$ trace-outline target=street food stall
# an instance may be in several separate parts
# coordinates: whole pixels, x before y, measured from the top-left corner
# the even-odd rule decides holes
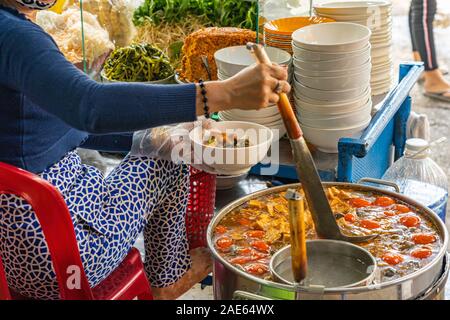
[[[136,82],[152,85],[195,83],[206,81],[226,81],[257,62],[247,43],[261,44],[270,62],[285,66],[292,89],[284,101],[255,111],[236,109],[210,114],[215,123],[211,129],[195,128],[189,134],[195,156],[213,155],[212,172],[200,170],[193,164],[190,170],[190,192],[186,216],[186,227],[190,247],[208,247],[213,254],[214,271],[201,285],[213,285],[213,298],[219,300],[318,299],[349,300],[402,300],[443,299],[450,266],[447,253],[448,233],[444,222],[448,194],[437,204],[424,203],[405,194],[395,182],[382,179],[388,169],[414,145],[407,143],[407,125],[412,103],[410,93],[424,70],[422,63],[408,61],[395,67],[392,55],[392,11],[390,1],[226,0],[219,1],[143,0],[80,0],[67,2],[51,10],[37,13],[36,23],[52,36],[67,59],[95,80],[103,83]],[[280,280],[273,269],[278,266],[274,259],[291,259],[293,269],[296,250],[306,250],[306,244],[321,240],[339,242],[352,237],[368,237],[354,243],[374,260],[369,277],[350,285],[327,286],[313,280],[299,283]],[[287,195],[293,191],[301,201],[303,240],[296,238],[291,202]],[[339,236],[323,231],[319,225],[330,218],[339,230]],[[311,193],[316,177],[321,177],[323,197]],[[329,213],[319,212],[311,201],[326,201]],[[299,163],[299,153],[311,161],[313,169],[307,177],[305,162]],[[298,139],[306,140],[306,150],[294,145]],[[295,121],[294,128],[299,128],[299,136],[293,136],[294,129],[289,121]],[[296,240],[303,241],[304,247],[295,249]],[[349,252],[342,249],[340,259]],[[291,108],[283,113],[281,105]],[[283,248],[287,255],[280,258]]]

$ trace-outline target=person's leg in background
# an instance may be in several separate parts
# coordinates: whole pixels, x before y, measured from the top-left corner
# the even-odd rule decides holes
[[[414,61],[422,61],[415,39],[415,37],[413,31],[414,28],[412,22],[413,21],[412,16],[412,6],[411,4],[408,14],[408,19],[410,35],[411,43],[412,47],[413,57]]]
[[[410,28],[413,47],[413,51],[418,52],[420,59],[425,63],[424,84],[425,93],[432,97],[444,100],[450,99],[450,84],[444,77],[437,64],[436,53],[433,29],[433,23],[437,8],[436,0],[411,0],[411,5],[409,18],[410,22]],[[415,53],[413,57],[418,58],[416,53]]]

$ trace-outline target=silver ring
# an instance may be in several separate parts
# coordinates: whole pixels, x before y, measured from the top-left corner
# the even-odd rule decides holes
[[[276,93],[280,93],[281,91],[281,82],[278,80],[276,85],[274,89],[272,90]]]

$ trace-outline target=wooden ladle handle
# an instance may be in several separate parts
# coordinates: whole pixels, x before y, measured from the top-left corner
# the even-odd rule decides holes
[[[290,139],[297,139],[301,138],[303,134],[301,129],[298,123],[288,97],[284,92],[279,94],[280,99],[277,105],[282,118],[286,128],[288,135]],[[265,50],[264,47],[259,44],[252,43],[248,43],[247,48],[253,52],[258,63],[263,64],[271,65],[272,63]]]

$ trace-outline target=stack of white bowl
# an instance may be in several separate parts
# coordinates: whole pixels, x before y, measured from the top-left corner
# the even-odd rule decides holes
[[[370,86],[370,77],[371,67],[369,38],[371,33],[369,29],[358,24],[336,22],[308,26],[295,31],[292,36],[293,42],[294,85],[296,112],[301,127],[308,142],[314,145],[321,151],[336,154],[338,141],[341,137],[352,137],[360,135],[370,122],[372,105]]]
[[[226,121],[242,121],[251,122],[266,126],[274,131],[274,138],[281,138],[286,132],[284,125],[276,105],[272,105],[268,107],[260,110],[244,110],[237,108],[231,110],[219,112],[219,119]],[[234,46],[218,50],[214,55],[217,67],[218,77],[219,80],[225,80],[233,76],[245,68],[255,63],[255,58],[245,46]],[[292,78],[293,72],[291,55],[287,52],[277,48],[269,47],[265,47],[266,51],[272,62],[288,66],[290,81]]]
[[[360,24],[368,27],[372,30],[372,35],[370,39],[372,49],[371,49],[372,65],[371,81],[372,95],[377,95],[385,93],[390,90],[393,78],[393,66],[391,50],[392,44],[392,20],[391,9],[392,5],[390,1],[382,0],[372,0],[366,1],[329,2],[315,5],[315,11],[317,15],[330,18],[342,22],[351,22]]]

